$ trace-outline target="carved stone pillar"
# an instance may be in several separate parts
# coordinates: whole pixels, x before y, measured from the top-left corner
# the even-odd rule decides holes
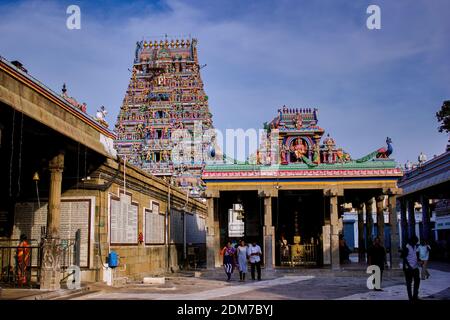
[[[422,223],[423,227],[422,230],[421,239],[428,240],[429,240],[430,232],[430,221],[429,204],[429,200],[427,197],[423,196],[421,197],[422,213]]]
[[[275,232],[274,227],[272,224],[272,197],[267,195],[264,199],[264,265],[267,270],[273,269],[275,262]]]
[[[213,269],[221,266],[220,255],[220,234],[218,226],[219,222],[216,216],[216,198],[210,196],[207,200],[207,209],[208,215],[206,220],[207,234],[206,238],[207,262],[207,269]]]
[[[391,248],[390,246],[391,258],[391,268],[395,269],[399,268],[400,261],[399,252],[399,235],[397,215],[397,196],[394,194],[390,194],[388,198],[389,210],[390,234],[390,240]]]
[[[405,198],[401,198],[400,203],[400,210],[401,230],[401,234],[402,242],[401,240],[402,248],[405,244],[406,245],[408,238],[408,232],[407,217],[406,200]]]
[[[331,261],[332,269],[339,269],[340,267],[339,241],[339,235],[338,212],[338,200],[337,193],[330,193],[330,212],[331,234]]]
[[[383,195],[381,196],[376,197],[376,204],[377,224],[377,236],[380,240],[383,246],[385,245],[384,221],[384,204],[385,196]]]
[[[58,155],[51,159],[49,163],[50,181],[48,206],[47,221],[47,234],[43,246],[43,256],[41,270],[40,289],[51,290],[55,290],[60,289],[60,278],[61,274],[60,265],[61,252],[59,235],[60,223],[61,190],[62,182],[62,175],[64,167],[64,153],[59,153]]]
[[[407,207],[408,211],[408,234],[409,238],[416,235],[416,234],[415,227],[416,229],[415,223],[416,225],[415,217],[415,213],[414,206],[415,208],[415,203],[414,199],[410,199],[409,198]]]
[[[364,231],[364,227],[363,204],[361,203],[357,203],[353,206],[356,207],[358,219],[358,262],[361,263],[365,263],[365,250]]]
[[[366,248],[369,248],[372,244],[373,234],[372,236],[373,224],[373,218],[372,213],[373,199],[371,198],[365,203],[366,215],[366,238],[365,236],[366,242]]]

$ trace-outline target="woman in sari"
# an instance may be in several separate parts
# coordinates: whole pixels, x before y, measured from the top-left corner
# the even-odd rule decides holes
[[[20,242],[17,249],[17,271],[18,279],[17,277],[18,283],[19,285],[23,285],[27,283],[27,276],[28,268],[30,264],[30,246],[26,235],[22,234],[20,237]]]

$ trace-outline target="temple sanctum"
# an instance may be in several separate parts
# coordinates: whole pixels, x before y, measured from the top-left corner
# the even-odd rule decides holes
[[[156,176],[168,178],[177,185],[189,190],[192,196],[198,196],[204,187],[201,180],[201,172],[203,168],[202,153],[210,145],[204,144],[201,140],[190,147],[190,154],[184,154],[181,161],[175,161],[172,153],[177,140],[172,136],[175,130],[186,130],[188,134],[193,134],[195,125],[200,127],[195,129],[201,134],[212,127],[212,117],[208,107],[208,96],[204,93],[196,47],[197,39],[166,40],[137,42],[133,67],[129,84],[118,118],[116,125],[117,138],[115,144],[118,154],[128,162]]]
[[[334,268],[339,268],[341,260],[339,248],[344,236],[342,218],[344,212],[352,208],[357,211],[359,252],[360,262],[365,262],[365,250],[375,236],[379,236],[391,252],[391,266],[398,266],[398,237],[396,199],[401,190],[397,186],[397,179],[402,176],[402,171],[390,156],[393,151],[391,138],[386,139],[386,147],[379,148],[361,158],[354,159],[329,136],[318,124],[318,110],[310,108],[290,108],[283,106],[273,120],[265,124],[267,135],[253,157],[245,162],[207,164],[202,176],[205,183],[208,213],[207,228],[207,260],[209,268],[220,266],[219,249],[226,241],[241,238],[257,242],[263,247],[265,267],[269,269],[277,265],[330,265]],[[371,217],[375,202],[377,220]],[[389,234],[384,232],[386,224],[391,226]],[[384,218],[384,210],[388,211],[388,222]],[[233,217],[231,225],[228,217]]]

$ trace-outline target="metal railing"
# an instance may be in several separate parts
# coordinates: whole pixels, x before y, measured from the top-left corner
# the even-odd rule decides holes
[[[7,240],[0,240],[0,283],[17,287],[34,287],[39,285],[40,283],[42,256],[42,242],[35,240],[29,240],[30,246],[19,246],[21,240],[15,239],[9,239]],[[61,239],[60,244],[60,261],[61,273],[65,273],[68,267],[75,265],[80,266],[80,232],[75,233],[75,239]],[[23,258],[19,258],[17,254],[21,251]]]
[[[318,264],[317,245],[313,244],[297,244],[292,245],[280,246],[280,262],[281,266],[289,266],[293,267],[298,266],[314,266]]]
[[[18,240],[8,240],[4,241],[0,241],[0,283],[11,285],[15,287],[33,287],[39,284],[41,267],[41,246],[39,245],[20,246],[11,244],[20,242]],[[19,253],[21,253],[21,257],[19,259]],[[31,241],[32,243],[37,241]]]

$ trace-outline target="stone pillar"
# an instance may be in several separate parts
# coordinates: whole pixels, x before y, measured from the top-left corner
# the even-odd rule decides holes
[[[385,243],[384,228],[384,202],[385,196],[383,195],[381,196],[376,197],[376,203],[377,223],[377,236],[380,240],[384,247]]]
[[[272,197],[266,196],[264,199],[264,265],[267,270],[273,269],[275,262],[275,231],[272,225]]]
[[[399,268],[400,261],[399,252],[399,236],[397,216],[397,207],[396,209],[397,196],[394,194],[390,194],[388,198],[389,215],[390,229],[391,229],[390,234],[390,242],[391,264],[391,268],[395,269]]]
[[[363,204],[361,203],[357,203],[356,206],[358,218],[358,262],[361,263],[365,263],[365,250],[364,231],[364,225],[363,208]]]
[[[408,234],[407,215],[406,202],[407,202],[405,198],[401,198],[400,203],[400,213],[401,225],[402,247],[406,245],[408,238]]]
[[[64,167],[64,153],[60,153],[49,161],[50,180],[48,206],[47,221],[47,232],[43,247],[43,256],[41,270],[40,289],[49,290],[56,290],[60,289],[60,280],[61,274],[60,265],[61,251],[59,234],[60,224],[61,189],[62,183],[62,175]]]
[[[338,200],[337,193],[330,193],[330,212],[331,234],[331,261],[332,269],[339,269],[340,267],[339,241],[339,234],[338,211]]]
[[[429,204],[429,200],[426,196],[422,196],[421,198],[422,212],[422,224],[423,226],[422,230],[421,239],[428,240],[429,240],[430,236],[430,221]]]
[[[322,242],[323,260],[323,264],[326,265],[330,265],[331,263],[331,226],[328,220],[322,228]]]
[[[366,213],[366,235],[365,240],[366,248],[369,248],[372,244],[373,234],[372,236],[373,224],[373,219],[372,212],[373,200],[371,197],[370,199],[366,201],[365,205]]]
[[[408,203],[407,207],[408,213],[408,234],[409,238],[410,238],[415,235],[416,235],[415,226],[415,212],[414,210],[415,202],[413,199],[409,199],[407,203]]]
[[[221,266],[220,255],[220,235],[217,229],[218,221],[216,221],[216,214],[215,206],[216,198],[210,196],[207,200],[207,211],[208,215],[206,221],[207,232],[206,241],[207,263],[207,269],[213,269]]]

